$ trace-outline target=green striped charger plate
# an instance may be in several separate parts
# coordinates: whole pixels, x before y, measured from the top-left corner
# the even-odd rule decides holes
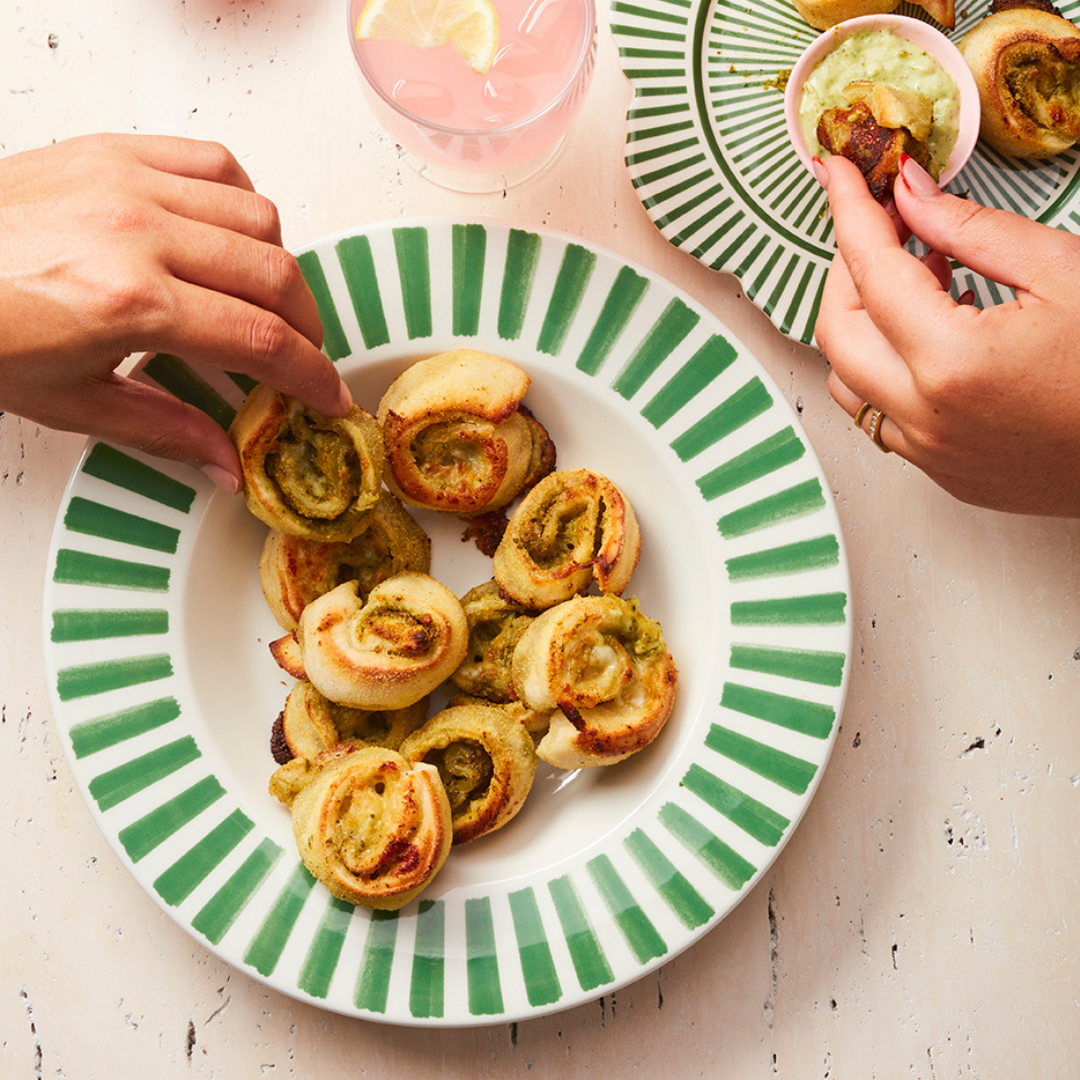
[[[89,446],[70,482],[53,536],[45,605],[46,650],[55,714],[74,774],[100,827],[144,890],[179,924],[228,962],[287,994],[348,1014],[399,1024],[463,1026],[519,1019],[573,1006],[633,981],[691,944],[727,914],[773,861],[808,805],[835,738],[850,660],[850,580],[828,484],[794,414],[757,362],[708,312],[651,273],[576,239],[494,223],[421,219],[372,226],[323,240],[298,254],[325,323],[325,350],[340,366],[358,401],[373,411],[388,382],[412,360],[466,344],[520,363],[533,379],[526,401],[554,435],[561,467],[587,466],[611,476],[627,493],[642,523],[643,554],[629,590],[661,622],[681,673],[676,712],[654,745],[619,766],[566,773],[542,766],[523,812],[505,829],[456,849],[425,894],[398,913],[374,914],[333,900],[298,861],[287,811],[268,794],[270,728],[290,687],[266,647],[279,633],[262,599],[256,567],[266,528],[192,470],[98,442]],[[227,424],[251,381],[158,355],[142,374]],[[490,561],[462,539],[460,520],[417,512],[433,540],[433,573],[460,593],[490,577]]]
[[[782,79],[818,32],[802,21],[790,0],[611,0],[611,28],[634,95],[627,117],[626,166],[647,212],[666,239],[712,268],[736,275],[750,297],[785,335],[811,344],[824,278],[835,248],[826,195],[799,161],[786,135]],[[946,190],[1070,231],[1080,231],[1078,155],[1075,150],[1041,162],[1006,158],[980,141],[971,161]],[[1011,298],[1011,291],[957,266],[952,291],[973,290],[980,307]],[[957,26],[950,36],[957,41],[987,13],[989,0],[957,4]],[[1057,6],[1065,18],[1080,19],[1080,0],[1063,0]],[[903,2],[897,12],[930,21],[922,9]]]

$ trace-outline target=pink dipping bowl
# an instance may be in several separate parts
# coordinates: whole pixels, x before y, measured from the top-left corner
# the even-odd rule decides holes
[[[798,156],[806,168],[810,171],[812,156],[803,134],[799,113],[804,84],[817,64],[851,34],[867,31],[890,30],[932,55],[958,86],[960,100],[958,139],[938,181],[943,187],[960,172],[973,152],[978,138],[980,122],[980,104],[978,90],[972,73],[957,48],[944,33],[925,22],[904,16],[884,14],[854,18],[822,32],[805,50],[792,70],[785,89],[785,116],[789,138]]]

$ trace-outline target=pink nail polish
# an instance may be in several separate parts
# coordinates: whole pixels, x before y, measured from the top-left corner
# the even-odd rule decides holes
[[[934,198],[942,194],[941,190],[936,181],[912,158],[906,154],[902,154],[900,160],[900,176],[906,188],[916,197],[923,200]]]
[[[828,183],[829,179],[828,172],[820,158],[814,155],[811,164],[812,172],[815,178],[823,188],[828,189]]]

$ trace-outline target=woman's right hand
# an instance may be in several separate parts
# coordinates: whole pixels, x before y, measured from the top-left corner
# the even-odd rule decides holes
[[[854,164],[834,156],[823,163],[839,249],[829,271],[816,330],[818,342],[831,363],[830,392],[852,417],[865,401],[884,414],[880,433],[884,447],[912,462],[960,500],[1005,511],[1080,517],[1080,237],[945,193],[911,158],[904,158],[894,194],[897,212],[908,229],[937,253],[1016,291],[1016,299],[984,310],[954,301],[948,291],[948,272],[942,257],[920,260],[903,248],[893,219],[872,197]]]

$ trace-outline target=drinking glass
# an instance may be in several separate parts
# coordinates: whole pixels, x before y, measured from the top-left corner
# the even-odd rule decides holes
[[[401,145],[408,163],[433,182],[458,191],[489,192],[503,190],[535,175],[555,157],[581,104],[592,76],[596,45],[596,14],[594,0],[494,0],[500,28],[499,44],[492,67],[484,74],[475,73],[449,45],[430,50],[386,41],[357,41],[354,30],[365,0],[348,0],[349,36],[367,96],[381,125]]]

